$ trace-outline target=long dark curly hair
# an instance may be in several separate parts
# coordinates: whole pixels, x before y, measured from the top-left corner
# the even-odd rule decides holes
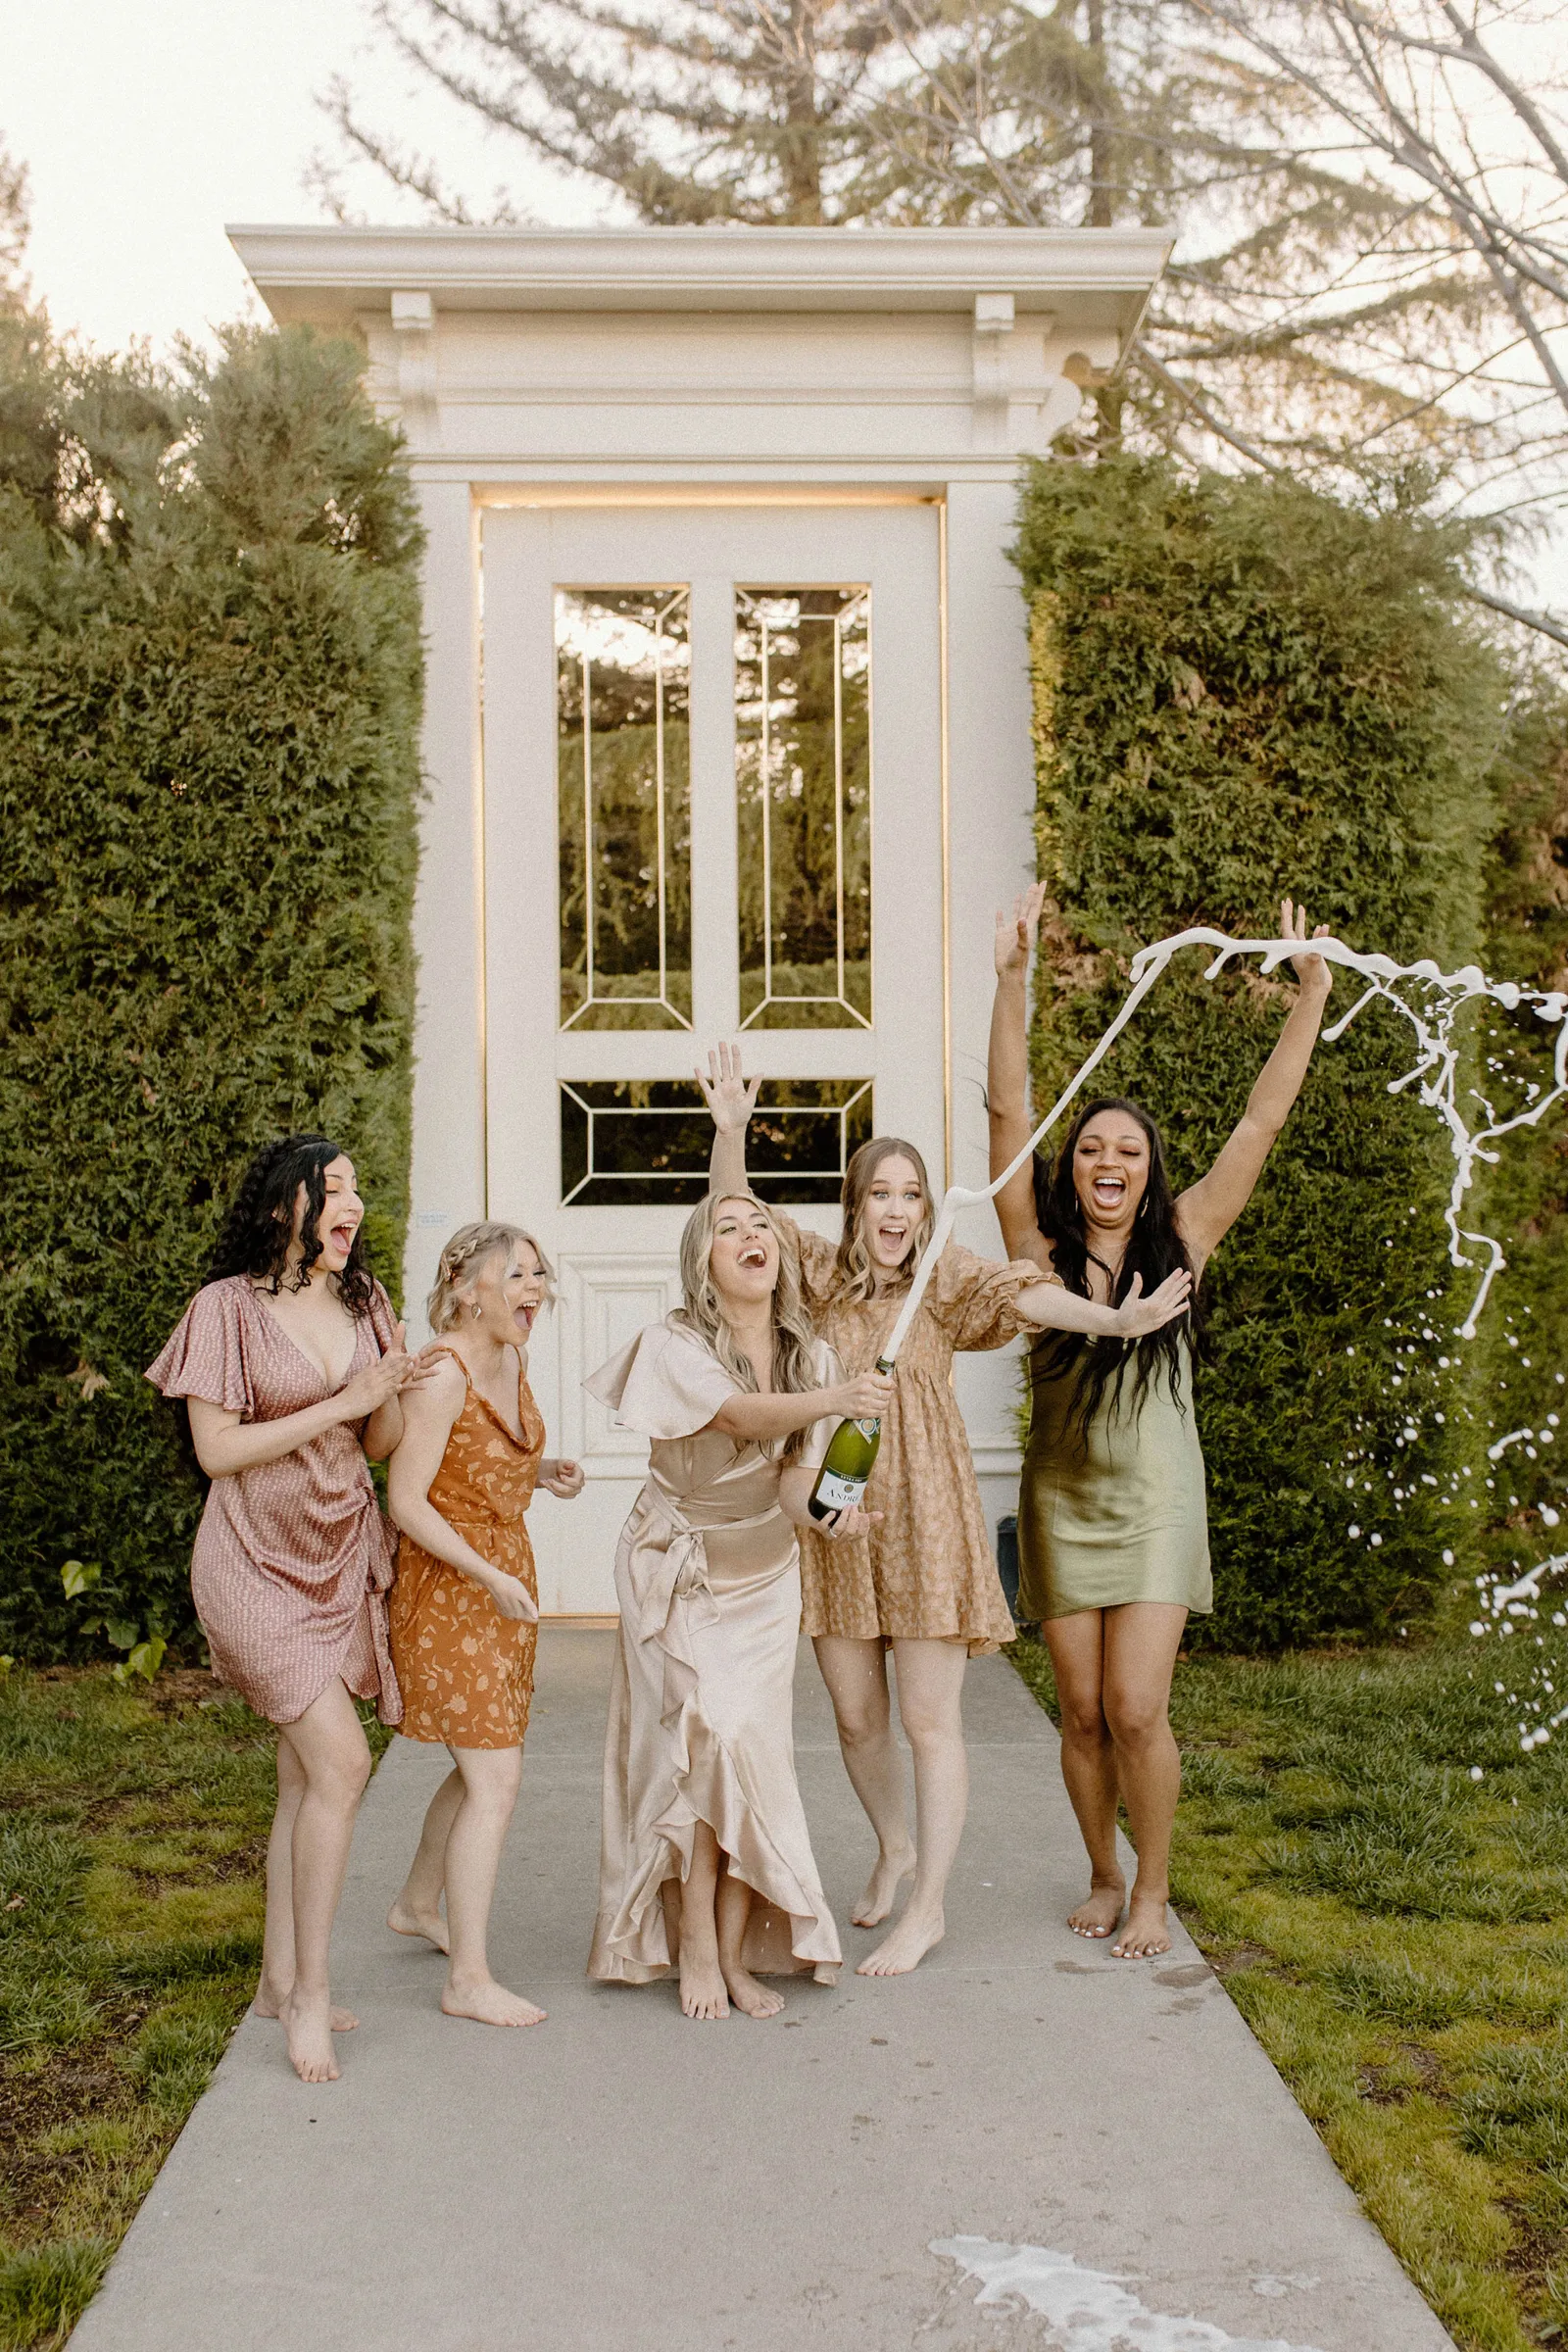
[[[250,1163],[233,1200],[204,1278],[208,1283],[242,1274],[263,1282],[275,1297],[284,1286],[295,1205],[302,1183],[306,1189],[306,1207],[302,1230],[303,1254],[289,1288],[303,1291],[323,1247],[318,1226],[325,1204],[325,1169],[342,1154],[340,1145],[319,1133],[298,1133],[265,1147]],[[363,1223],[338,1281],[339,1295],[355,1316],[367,1315],[372,1299],[372,1277],[365,1256]]]
[[[1111,1278],[1111,1303],[1123,1302],[1135,1274],[1141,1275],[1145,1296],[1191,1262],[1176,1223],[1176,1206],[1158,1128],[1140,1104],[1124,1097],[1096,1098],[1080,1110],[1053,1164],[1037,1153],[1033,1164],[1037,1223],[1052,1249],[1054,1268],[1069,1290],[1082,1297],[1092,1296],[1087,1273],[1092,1259]],[[1186,1361],[1196,1357],[1202,1340],[1202,1313],[1196,1291],[1186,1315],[1136,1341],[1120,1341],[1070,1333],[1046,1334],[1037,1345],[1049,1349],[1044,1370],[1052,1378],[1078,1364],[1077,1385],[1069,1417],[1086,1445],[1088,1428],[1109,1389],[1117,1403],[1129,1366],[1133,1371],[1132,1403],[1140,1412],[1149,1388],[1163,1366],[1174,1400],[1184,1412],[1183,1380]],[[1096,1116],[1108,1112],[1129,1116],[1143,1132],[1149,1148],[1149,1176],[1118,1275],[1094,1254],[1072,1173],[1082,1132]]]

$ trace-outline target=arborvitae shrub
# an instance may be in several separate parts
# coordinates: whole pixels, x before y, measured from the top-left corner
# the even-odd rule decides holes
[[[1470,1221],[1499,1240],[1507,1260],[1467,1361],[1466,1433],[1475,1485],[1494,1474],[1486,1545],[1486,1563],[1509,1575],[1568,1546],[1565,1495],[1568,1474],[1568,1107],[1558,1104],[1534,1128],[1504,1140],[1495,1164],[1480,1175]],[[1547,670],[1521,678],[1492,779],[1499,819],[1485,866],[1486,939],[1483,961],[1490,974],[1545,989],[1568,989],[1568,694]],[[1526,1107],[1529,1085],[1550,1089],[1559,1031],[1525,1006],[1512,1011],[1493,1006],[1482,1025],[1474,1082],[1503,1118]],[[1495,1468],[1481,1457],[1494,1438],[1521,1427],[1543,1434],[1531,1449],[1517,1443]],[[1542,1505],[1560,1514],[1556,1528],[1537,1515]],[[1465,1596],[1460,1620],[1472,1614],[1473,1597]],[[1551,1605],[1561,1605],[1560,1579]]]
[[[395,1291],[407,1206],[413,965],[411,929],[420,664],[415,510],[394,438],[368,406],[354,349],[297,330],[229,334],[219,364],[166,381],[138,363],[73,364],[36,336],[4,355],[32,369],[29,400],[13,394],[0,443],[0,784],[5,859],[0,917],[0,1111],[6,1143],[6,1219],[0,1257],[0,1644],[41,1658],[80,1647],[83,1608],[61,1590],[68,1556],[100,1564],[92,1609],[124,1629],[188,1625],[187,1568],[200,1495],[175,1418],[141,1376],[200,1281],[225,1197],[257,1145],[294,1127],[324,1128],[353,1153],[368,1206],[371,1263]]]
[[[1182,479],[1158,464],[1035,466],[1023,499],[1017,555],[1032,601],[1040,866],[1057,909],[1044,928],[1032,1065],[1044,1108],[1120,1004],[1137,947],[1200,923],[1240,936],[1273,936],[1285,894],[1350,944],[1453,967],[1479,954],[1484,864],[1494,824],[1489,773],[1503,722],[1503,674],[1458,597],[1455,542],[1410,515],[1357,513],[1283,480]],[[1453,1165],[1437,1115],[1386,1090],[1414,1060],[1407,1024],[1374,1004],[1315,1063],[1251,1202],[1207,1271],[1212,1352],[1197,1390],[1208,1472],[1217,1608],[1193,1639],[1256,1648],[1386,1625],[1430,1605],[1456,1524],[1420,1476],[1441,1475],[1454,1440],[1453,1380],[1418,1336],[1449,1283],[1441,1214]],[[1205,1171],[1239,1115],[1295,990],[1248,968],[1211,983],[1192,951],[1163,979],[1092,1084],[1144,1101],[1165,1132],[1177,1189]],[[1341,972],[1326,1022],[1349,1008],[1357,984]]]

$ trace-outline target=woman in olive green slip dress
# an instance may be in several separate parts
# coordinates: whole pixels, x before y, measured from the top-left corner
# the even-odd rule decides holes
[[[1091,1861],[1091,1895],[1068,1918],[1075,1933],[1100,1939],[1115,1933],[1127,1891],[1116,1854],[1117,1798],[1127,1806],[1139,1867],[1116,1957],[1146,1957],[1167,1950],[1168,1856],[1181,1772],[1167,1717],[1171,1675],[1188,1614],[1212,1608],[1202,1457],[1192,1401],[1193,1326],[1175,1324],[1127,1348],[1045,1334],[1031,1348],[1032,1416],[1019,1509],[1020,1614],[1040,1618],[1055,1674],[1061,1715],[1063,1775]],[[1007,1257],[1032,1259],[1081,1295],[1114,1302],[1136,1271],[1149,1289],[1182,1265],[1200,1282],[1205,1261],[1243,1210],[1305,1075],[1332,983],[1329,965],[1308,950],[1304,914],[1284,902],[1281,936],[1301,939],[1298,998],[1238,1123],[1209,1171],[1177,1199],[1171,1191],[1156,1126],[1137,1103],[1105,1097],[1081,1109],[1053,1166],[1036,1155],[997,1198]],[[1026,987],[1044,893],[1038,885],[998,920],[989,1075],[993,1178],[1019,1153],[1035,1124],[1029,1105]]]

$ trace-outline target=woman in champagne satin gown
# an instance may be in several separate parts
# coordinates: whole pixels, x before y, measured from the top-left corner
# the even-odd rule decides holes
[[[679,1970],[682,2007],[694,2019],[724,2017],[731,2002],[756,2019],[776,2015],[783,2001],[759,1976],[806,1971],[830,1984],[841,1962],[839,1939],[818,1877],[793,1765],[793,1683],[802,1611],[795,1517],[803,1515],[814,1469],[840,1417],[881,1409],[888,1384],[875,1374],[846,1383],[804,1318],[797,1268],[763,1203],[747,1195],[710,1199],[694,1213],[681,1246],[685,1307],[640,1334],[587,1382],[588,1390],[651,1442],[649,1477],[620,1537],[614,1576],[621,1622],[605,1757],[600,1901],[588,1974],[599,1981],[643,1984]],[[841,1514],[843,1533],[863,1531],[864,1513]]]

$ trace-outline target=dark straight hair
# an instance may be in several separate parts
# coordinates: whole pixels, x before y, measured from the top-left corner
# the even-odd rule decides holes
[[[1158,1128],[1140,1104],[1125,1097],[1101,1097],[1089,1102],[1078,1113],[1053,1163],[1035,1154],[1034,1187],[1037,1223],[1051,1247],[1054,1268],[1070,1292],[1091,1297],[1088,1269],[1093,1259],[1111,1280],[1111,1302],[1120,1305],[1135,1274],[1141,1275],[1145,1296],[1191,1262],[1177,1226],[1176,1207]],[[1201,1311],[1196,1293],[1186,1315],[1136,1341],[1119,1341],[1075,1334],[1047,1335],[1035,1345],[1047,1348],[1047,1375],[1058,1375],[1077,1362],[1078,1378],[1070,1417],[1084,1446],[1089,1425],[1109,1389],[1117,1401],[1128,1370],[1133,1372],[1132,1401],[1140,1412],[1151,1383],[1164,1367],[1173,1398],[1184,1411],[1184,1361],[1195,1357],[1202,1337]],[[1116,1276],[1093,1251],[1073,1175],[1076,1151],[1085,1127],[1097,1116],[1108,1112],[1130,1117],[1146,1136],[1150,1172],[1121,1266]]]

